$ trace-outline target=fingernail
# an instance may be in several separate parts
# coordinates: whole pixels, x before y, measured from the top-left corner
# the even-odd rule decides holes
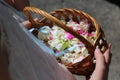
[[[96,46],[96,49],[99,49],[99,46]]]
[[[111,47],[111,43],[110,42],[108,46],[109,46],[110,49]]]
[[[96,47],[95,52],[96,53],[100,53],[100,51],[99,47]]]

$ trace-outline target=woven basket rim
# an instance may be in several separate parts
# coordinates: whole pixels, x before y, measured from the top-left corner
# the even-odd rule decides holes
[[[62,24],[64,23],[60,21],[60,20],[50,14],[54,13],[58,11],[64,11],[62,10],[66,11],[65,10],[69,11],[73,11],[71,10],[78,12],[76,13],[80,13],[85,16],[91,19],[94,23],[95,29],[96,27],[95,35],[95,39],[99,36],[100,32],[99,29],[100,31],[100,26],[93,17],[92,17],[88,14],[80,10],[73,9],[69,8],[58,9],[50,13],[48,13],[38,8],[34,7],[30,7],[32,6],[28,7],[25,7],[24,10],[25,15],[27,16],[30,22],[34,25],[39,25],[39,23],[36,23],[31,16],[29,12],[32,11],[30,12],[34,12],[45,17],[46,18],[54,22],[66,31],[70,33],[72,32],[72,34],[79,39],[80,38],[81,38],[80,42],[81,40],[85,45],[86,43],[86,47],[90,48],[91,50],[92,52],[90,53],[93,53],[94,50],[91,49],[93,49],[95,48],[92,46],[96,45],[94,44],[95,42],[92,44],[83,37],[82,36],[77,34],[77,37],[76,34],[76,33],[70,29],[67,28],[65,24]],[[73,34],[74,32],[75,34]]]
[[[101,34],[103,34],[101,31],[100,25],[98,24],[96,20],[87,13],[82,11],[83,10],[78,10],[70,8],[68,8],[58,9],[49,13],[48,13],[44,11],[39,8],[34,7],[30,6],[29,7],[25,7],[23,11],[29,20],[32,24],[32,25],[36,26],[41,25],[40,23],[36,23],[31,16],[30,12],[34,12],[46,18],[41,19],[41,21],[39,22],[41,22],[46,19],[48,19],[54,22],[66,31],[70,33],[71,33],[71,32],[76,34],[73,35],[75,35],[77,34],[73,31],[72,32],[70,28],[69,30],[65,24],[64,24],[58,19],[51,14],[53,14],[57,12],[63,11],[67,11],[76,12],[77,14],[81,13],[79,14],[83,15],[89,19],[93,22],[94,26],[96,29],[95,34],[95,38],[98,39]],[[79,35],[74,37],[80,38],[79,40],[81,41],[81,37],[82,39],[82,41],[86,46],[90,51],[90,53],[89,51],[90,55],[88,59],[90,63],[92,63],[92,61],[94,54],[93,54],[95,49],[95,45],[97,44],[95,44],[97,40],[92,44],[82,37],[82,36]],[[75,66],[73,65],[69,66],[68,65],[68,69],[70,69],[72,71],[73,70],[73,74],[74,73],[77,74],[75,73],[79,74],[79,73],[74,71],[74,70],[70,68],[73,68]],[[82,74],[85,75],[87,75],[91,73],[92,72],[84,72],[84,70]],[[90,66],[93,66],[94,68],[94,64],[90,64]],[[86,60],[82,61],[85,62],[86,62]],[[90,70],[93,71],[93,70],[94,69]],[[82,64],[84,63],[79,63]],[[85,40],[85,44],[84,42]]]

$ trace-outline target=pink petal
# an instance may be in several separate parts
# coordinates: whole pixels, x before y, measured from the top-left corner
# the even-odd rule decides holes
[[[67,32],[66,31],[65,37],[69,40],[73,39],[75,37],[73,35]]]
[[[92,37],[94,35],[91,33],[87,33],[89,34],[87,35]]]
[[[61,51],[58,50],[55,51],[56,53]]]
[[[81,25],[77,26],[78,28],[82,28],[79,26]]]
[[[51,36],[48,37],[50,38],[48,39],[53,40],[53,37]]]
[[[85,32],[82,30],[78,30],[79,35],[80,34],[83,34]]]

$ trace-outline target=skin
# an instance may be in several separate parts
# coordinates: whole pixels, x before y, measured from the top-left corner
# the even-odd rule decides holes
[[[100,49],[97,48],[94,53],[96,60],[96,65],[95,69],[90,78],[86,78],[86,80],[108,80],[108,78],[109,66],[111,59],[111,53],[110,55],[111,43],[110,45],[109,43],[108,48],[103,54],[100,50]],[[27,28],[31,28],[34,27],[30,25],[32,24],[28,21],[23,22],[23,23]],[[35,19],[36,22],[38,19]],[[65,68],[64,66],[63,68]]]
[[[111,56],[110,51],[111,46],[110,44],[108,48],[103,55],[103,53],[100,53],[102,52],[98,49],[96,49],[94,53],[96,60],[96,66],[94,71],[91,76],[89,80],[108,80],[107,77],[108,79],[109,65],[111,60]],[[23,11],[23,9],[25,6],[29,6],[30,5],[29,0],[4,0],[13,7],[17,9],[19,11]],[[6,64],[4,59],[2,58],[0,58],[1,59],[0,62],[0,66],[1,66],[5,67],[1,70],[4,70],[1,72],[7,72],[6,69],[7,71],[7,67],[2,66],[5,64]],[[22,23],[28,28],[28,29],[36,26],[32,26],[30,22],[28,21],[26,21]],[[64,67],[62,68],[67,72],[70,72]],[[36,19],[33,20],[38,21],[37,17]],[[9,79],[3,79],[6,80],[11,80]],[[68,75],[69,78],[73,78],[73,77],[69,77]],[[70,79],[68,80],[72,80],[74,79]],[[72,76],[70,73],[69,73],[70,75],[71,76]],[[10,76],[7,74],[6,74],[6,75]],[[2,79],[0,79],[0,80],[4,80]]]
[[[109,65],[111,60],[111,56],[110,52],[111,44],[109,44],[109,46],[107,50],[106,50],[104,54],[101,53],[100,49],[96,49],[95,51],[96,65],[95,69],[92,75],[91,76],[90,80],[108,80],[108,79]]]

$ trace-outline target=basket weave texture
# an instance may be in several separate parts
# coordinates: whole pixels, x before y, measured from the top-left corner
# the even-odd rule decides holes
[[[48,26],[52,27],[55,23],[57,25],[66,31],[70,33],[75,37],[85,44],[86,47],[90,55],[88,56],[80,62],[77,62],[77,63],[66,66],[71,73],[81,75],[91,75],[92,71],[93,72],[95,65],[93,62],[94,54],[93,54],[96,47],[99,47],[103,53],[107,48],[107,44],[105,38],[105,36],[100,26],[95,19],[88,14],[80,10],[72,9],[67,8],[61,9],[56,10],[50,13],[48,13],[38,8],[32,7],[25,7],[24,10],[24,12],[27,17],[31,23],[31,24],[37,28],[43,27],[44,26]],[[67,22],[72,19],[73,21],[78,22],[79,22],[84,19],[88,19],[86,20],[90,23],[91,27],[90,25],[90,30],[95,32],[94,36],[94,40],[95,41],[91,42],[76,32],[65,25],[61,20],[63,20]],[[40,15],[44,17],[44,18],[39,21],[40,22],[35,22],[32,17],[30,12],[32,12]]]

